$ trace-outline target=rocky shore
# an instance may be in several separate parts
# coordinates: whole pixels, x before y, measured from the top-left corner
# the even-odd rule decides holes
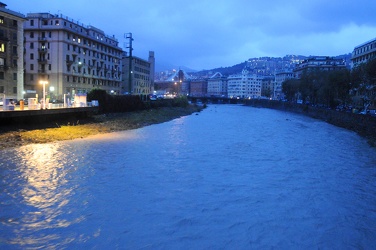
[[[68,140],[87,137],[91,135],[106,133],[125,130],[134,129],[154,124],[161,123],[180,117],[202,111],[202,107],[194,105],[190,105],[187,107],[166,107],[154,109],[150,109],[141,111],[109,114],[96,115],[83,120],[78,120],[74,122],[65,124],[60,123],[51,124],[45,123],[31,126],[21,127],[0,126],[0,150],[7,148],[21,146],[34,143],[45,143],[57,141]]]

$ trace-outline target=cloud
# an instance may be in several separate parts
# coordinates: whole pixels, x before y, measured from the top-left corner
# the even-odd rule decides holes
[[[15,3],[9,4],[9,8],[23,12],[42,12],[61,13],[86,24],[91,24],[118,38],[120,46],[123,47],[125,33],[132,32],[134,40],[134,54],[141,57],[146,58],[149,50],[155,51],[156,60],[197,69],[207,69],[239,63],[251,57],[268,56],[283,56],[287,54],[318,55],[334,55],[352,52],[354,46],[376,37],[376,19],[374,15],[376,11],[376,5],[373,0],[360,0],[356,1],[342,0],[288,0],[231,0],[177,0],[172,2],[167,0],[141,0],[135,1],[107,0],[104,4],[86,0],[74,1],[69,0],[61,1],[39,0],[18,0],[18,8],[14,7]]]

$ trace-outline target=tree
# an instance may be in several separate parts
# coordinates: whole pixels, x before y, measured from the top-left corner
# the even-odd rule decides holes
[[[300,83],[301,82],[297,79],[288,79],[282,83],[282,90],[287,100],[292,101],[296,100],[295,96],[299,93]]]

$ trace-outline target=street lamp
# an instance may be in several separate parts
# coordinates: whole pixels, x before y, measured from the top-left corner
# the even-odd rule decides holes
[[[43,109],[47,108],[46,107],[46,101],[45,96],[46,92],[45,89],[45,85],[48,84],[48,81],[43,81],[42,79],[39,83],[43,85]]]

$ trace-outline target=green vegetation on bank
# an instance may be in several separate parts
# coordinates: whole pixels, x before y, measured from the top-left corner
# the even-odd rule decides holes
[[[318,105],[323,105],[327,107],[334,108],[340,105],[349,105],[362,108],[363,107],[376,104],[376,58],[375,58],[356,66],[351,71],[346,69],[330,71],[314,70],[310,70],[303,73],[300,79],[290,79],[285,81],[282,86],[283,92],[285,94],[285,98],[290,101],[302,100],[303,102]]]

